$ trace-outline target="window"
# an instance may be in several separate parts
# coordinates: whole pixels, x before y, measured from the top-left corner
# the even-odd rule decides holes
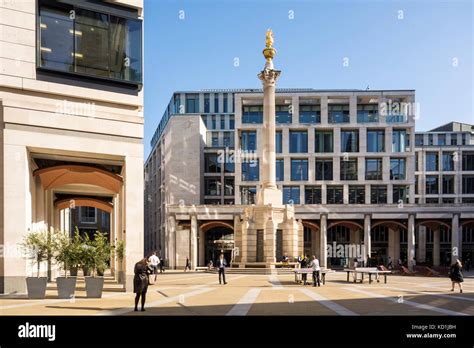
[[[341,152],[358,152],[359,150],[359,132],[357,131],[341,131]]]
[[[210,111],[210,104],[209,93],[205,93],[204,96],[204,113],[209,113]]]
[[[308,151],[308,133],[305,131],[290,131],[290,153],[307,153]]]
[[[331,104],[329,105],[328,106],[328,122],[333,124],[340,123],[348,123],[350,122],[349,111],[349,104]]]
[[[289,110],[289,106],[287,105],[276,105],[275,108],[276,123],[285,124],[291,123],[292,121],[292,115]]]
[[[438,171],[438,153],[433,152],[430,152],[426,153],[426,168],[425,166],[426,171]]]
[[[457,138],[457,134],[453,133],[455,134],[451,134],[451,142],[450,142],[452,146],[456,146],[458,145]]]
[[[292,159],[291,162],[291,180],[294,181],[299,181],[308,180],[308,160],[306,159]]]
[[[233,132],[223,132],[223,143],[224,147],[234,147],[234,141]]]
[[[388,242],[389,238],[389,231],[387,226],[378,226],[373,228],[370,232],[371,236],[371,241],[377,243],[381,243]]]
[[[382,180],[382,159],[380,158],[373,158],[369,159],[366,159],[366,163],[365,176],[366,180]]]
[[[276,153],[282,153],[282,133],[281,131],[277,131],[275,134],[275,149]]]
[[[340,164],[340,180],[357,180],[358,167],[357,164],[357,159],[349,159],[345,160],[341,157]]]
[[[358,104],[357,107],[357,122],[359,123],[378,122],[378,104]]]
[[[423,134],[416,134],[415,137],[415,146],[418,146],[419,147],[423,145]]]
[[[257,144],[256,131],[242,131],[241,134],[241,150],[246,151],[256,151],[257,147]]]
[[[241,198],[241,203],[245,205],[255,204],[256,200],[256,187],[241,186],[240,188]]]
[[[217,116],[215,115],[211,115],[210,118],[210,129],[215,130],[217,129]]]
[[[205,154],[205,172],[208,173],[220,173],[221,171],[221,165],[219,162],[219,156],[216,154]]]
[[[97,221],[97,214],[96,208],[92,207],[85,206],[81,206],[79,210],[80,215],[79,220],[82,223],[96,223]]]
[[[220,178],[211,178],[207,177],[209,178],[205,178],[205,195],[210,196],[220,196],[221,194],[221,185]]]
[[[446,145],[446,135],[444,134],[438,134],[438,144],[439,146],[443,146]]]
[[[284,159],[276,159],[276,181],[284,181]]]
[[[463,175],[462,178],[462,190],[463,194],[474,194],[474,175]]]
[[[333,180],[333,163],[332,159],[316,159],[315,164],[316,180]]]
[[[38,67],[44,69],[118,81],[137,84],[141,84],[142,80],[142,22],[137,19],[122,18],[111,14],[82,9],[77,6],[62,4],[58,5],[48,2],[40,1],[39,6],[40,38]],[[70,16],[71,10],[75,10],[75,17]]]
[[[405,180],[406,172],[405,159],[403,158],[391,158],[390,161],[390,179],[393,180]]]
[[[439,193],[438,188],[438,176],[434,175],[427,175],[426,178],[426,194],[437,194]]]
[[[300,187],[298,186],[283,186],[283,203],[286,204],[300,204]]]
[[[246,161],[242,162],[241,167],[242,165],[242,181],[258,181],[259,179],[259,161],[257,160],[254,160],[250,161]]]
[[[220,118],[220,128],[221,130],[225,130],[226,129],[225,124],[225,119],[224,115],[221,115]]]
[[[227,196],[233,196],[234,194],[234,178],[232,177],[226,177],[224,180],[224,194]]]
[[[387,202],[387,187],[384,185],[378,186],[372,185],[371,188],[371,204],[386,204]]]
[[[343,186],[327,186],[326,192],[327,196],[327,204],[343,204]]]
[[[450,153],[444,152],[442,154],[442,167],[443,171],[454,171],[454,153]]]
[[[229,116],[229,129],[231,130],[235,129],[235,121],[234,116]]]
[[[329,153],[333,152],[333,131],[317,131],[319,130],[315,131],[315,152],[324,153]]]
[[[443,193],[444,194],[454,194],[454,182],[455,178],[454,175],[443,175],[442,179]]]
[[[474,152],[463,152],[462,157],[462,170],[465,171],[474,171]]]
[[[322,204],[322,194],[321,187],[319,186],[305,186],[305,204]]]
[[[384,130],[367,130],[367,152],[384,152],[385,150],[385,134]]]
[[[217,132],[212,132],[211,137],[211,147],[219,147],[219,133]]]
[[[217,113],[219,112],[219,96],[216,92],[216,94],[214,94],[214,112]]]
[[[175,96],[174,94],[174,113],[184,113],[184,110],[181,110],[181,102],[180,95],[176,94]]]
[[[394,205],[395,204],[408,204],[409,187],[404,185],[394,185],[393,188],[393,196],[392,196]]]
[[[225,162],[224,165],[224,169],[225,173],[233,173],[235,172],[235,168],[234,159],[229,156],[226,156]]]
[[[392,135],[392,152],[405,152],[408,145],[408,140],[409,138],[406,130],[395,130],[394,128]]]
[[[349,188],[349,204],[365,204],[365,186],[354,186],[350,185]]]
[[[224,92],[223,99],[223,112],[226,113],[228,112],[228,95],[225,93]]]
[[[263,106],[244,106],[243,108],[242,119],[242,123],[245,124],[262,124],[263,122]]]
[[[186,113],[198,113],[199,111],[199,95],[197,94],[187,94],[186,97]]]
[[[312,124],[320,123],[320,105],[300,105],[299,108],[299,123],[303,123]]]
[[[425,199],[426,204],[439,204],[439,199],[438,197],[432,198],[433,197],[429,198],[431,197]]]

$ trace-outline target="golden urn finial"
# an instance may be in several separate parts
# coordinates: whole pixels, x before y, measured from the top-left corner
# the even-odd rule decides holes
[[[273,33],[271,29],[266,30],[266,46],[263,51],[263,54],[267,61],[266,67],[273,69],[273,67],[272,60],[276,54],[276,50],[273,46],[274,39],[273,37]]]

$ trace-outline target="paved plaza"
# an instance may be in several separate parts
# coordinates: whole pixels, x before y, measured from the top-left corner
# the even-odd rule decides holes
[[[119,291],[109,287],[102,299],[86,299],[84,290],[79,289],[74,299],[70,300],[57,299],[57,293],[55,289],[48,290],[46,300],[29,300],[22,295],[0,297],[0,315],[7,315],[474,315],[474,277],[466,277],[464,284],[464,292],[460,294],[458,288],[454,293],[449,291],[451,286],[449,278],[388,276],[388,284],[378,283],[346,283],[346,273],[332,273],[327,276],[326,285],[320,287],[304,286],[296,284],[292,275],[263,275],[231,274],[227,276],[228,285],[220,285],[216,274],[208,273],[168,271],[159,275],[157,283],[148,288],[146,312],[133,312],[133,294]]]

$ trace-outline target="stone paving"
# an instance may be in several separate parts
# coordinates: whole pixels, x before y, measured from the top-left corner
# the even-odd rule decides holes
[[[0,296],[0,315],[354,315],[474,315],[474,277],[466,278],[463,287],[464,291],[461,295],[457,287],[454,293],[450,291],[451,283],[447,277],[388,276],[388,284],[374,282],[369,285],[367,280],[362,284],[346,283],[346,273],[332,273],[327,276],[326,284],[320,287],[304,286],[294,283],[293,275],[251,275],[231,274],[227,275],[228,285],[219,285],[217,275],[208,273],[168,271],[159,275],[157,283],[149,287],[147,297],[146,312],[133,312],[133,303],[134,293],[106,291],[102,299],[86,299],[84,291],[77,291],[74,299],[68,300],[57,299],[55,290],[48,290],[46,300],[30,300],[21,295],[13,296]]]

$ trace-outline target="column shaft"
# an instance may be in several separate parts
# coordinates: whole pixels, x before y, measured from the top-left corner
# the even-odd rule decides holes
[[[408,220],[407,242],[407,261],[409,270],[413,270],[413,260],[415,256],[415,216],[412,214],[410,214]]]
[[[371,255],[371,219],[370,215],[365,215],[364,218],[364,256],[363,254],[364,265],[367,265],[368,259]]]
[[[320,263],[321,267],[327,268],[327,215],[323,214],[320,219]]]

